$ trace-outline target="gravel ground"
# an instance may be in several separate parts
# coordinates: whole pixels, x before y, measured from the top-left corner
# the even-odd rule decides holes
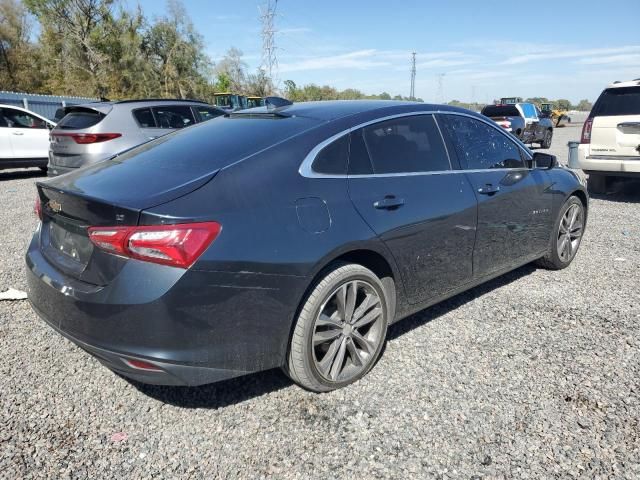
[[[556,273],[527,266],[416,315],[392,327],[384,356],[368,376],[347,389],[323,395],[310,394],[293,385],[277,370],[198,388],[137,387],[118,377],[39,321],[26,301],[0,302],[0,477],[7,478],[379,478],[640,478],[640,190],[638,183],[619,194],[592,199],[589,225],[580,251],[571,268]],[[23,289],[23,251],[35,223],[31,212],[37,173],[0,172],[0,196],[3,230],[0,240],[0,291],[13,287]],[[579,137],[579,125],[557,130],[552,151],[566,161],[566,141]]]

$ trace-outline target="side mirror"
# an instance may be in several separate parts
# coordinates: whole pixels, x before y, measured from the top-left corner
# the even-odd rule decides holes
[[[534,168],[543,169],[551,169],[558,166],[557,156],[549,154],[540,152],[535,152],[533,155],[533,164]]]

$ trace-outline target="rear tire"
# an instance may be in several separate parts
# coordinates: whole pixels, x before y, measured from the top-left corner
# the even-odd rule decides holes
[[[598,174],[590,173],[587,182],[587,186],[590,193],[597,194],[607,194],[608,177],[604,175]]]
[[[391,315],[388,295],[381,280],[370,270],[358,264],[339,263],[330,268],[315,285],[301,306],[291,339],[285,373],[295,382],[304,388],[316,392],[325,392],[346,386],[360,379],[372,368],[379,356],[385,341],[388,322]]]
[[[570,265],[574,258],[580,245],[584,230],[586,219],[586,211],[582,203],[579,198],[575,196],[571,196],[562,207],[555,223],[547,254],[536,262],[537,266],[552,270],[564,269]]]

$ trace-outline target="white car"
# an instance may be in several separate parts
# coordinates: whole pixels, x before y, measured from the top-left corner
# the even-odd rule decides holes
[[[31,167],[39,167],[46,171],[48,159],[50,129],[54,127],[54,123],[42,116],[19,107],[0,104],[0,169]]]
[[[640,78],[630,81],[613,83],[604,90],[594,105],[588,118],[584,124],[578,154],[578,167],[589,174],[588,183],[589,190],[594,193],[606,193],[609,179],[616,177],[633,177],[640,178]]]

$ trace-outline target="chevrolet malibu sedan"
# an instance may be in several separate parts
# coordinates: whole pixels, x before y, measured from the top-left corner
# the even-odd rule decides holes
[[[388,325],[447,298],[532,261],[552,270],[568,267],[576,254],[586,225],[588,197],[581,179],[546,154],[532,152],[488,118],[454,107],[394,102],[345,101],[296,104],[240,111],[155,140],[106,161],[38,184],[36,208],[40,221],[26,255],[29,298],[35,310],[49,325],[120,375],[148,384],[199,385],[280,366],[299,385],[318,393],[343,387],[365,376],[382,352]]]

